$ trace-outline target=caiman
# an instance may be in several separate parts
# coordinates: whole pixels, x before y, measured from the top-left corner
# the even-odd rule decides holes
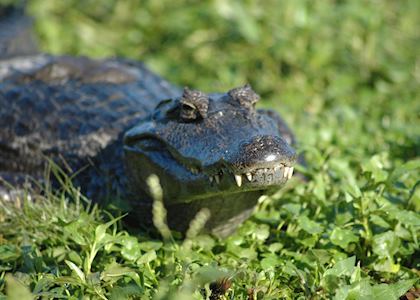
[[[123,59],[110,59],[96,60],[84,57],[53,56],[42,54],[28,55],[29,48],[15,50],[17,55],[3,51],[0,63],[0,179],[16,184],[28,177],[42,179],[47,158],[52,159],[65,170],[78,173],[73,180],[89,198],[99,201],[106,197],[123,199],[129,204],[131,216],[140,224],[151,223],[152,196],[146,181],[151,174],[158,175],[163,193],[163,202],[168,212],[167,221],[171,228],[185,233],[190,222],[201,209],[207,208],[211,215],[204,228],[217,235],[226,236],[251,215],[259,197],[268,191],[282,187],[292,176],[296,155],[292,147],[293,134],[275,111],[255,108],[260,97],[248,84],[223,93],[207,93],[187,88],[181,89],[148,70],[142,63]],[[11,48],[3,44],[3,49]]]

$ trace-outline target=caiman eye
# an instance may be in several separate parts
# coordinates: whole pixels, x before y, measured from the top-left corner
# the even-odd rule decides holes
[[[198,110],[193,106],[189,104],[183,103],[181,105],[180,115],[182,119],[187,120],[193,120],[197,119],[198,115]]]
[[[187,121],[192,121],[200,119],[203,119],[207,117],[208,106],[209,100],[208,96],[204,93],[200,91],[195,90],[191,90],[185,86],[183,94],[179,101],[180,103],[180,116],[182,120]]]

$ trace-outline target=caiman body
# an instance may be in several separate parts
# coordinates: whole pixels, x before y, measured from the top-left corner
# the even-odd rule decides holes
[[[79,57],[59,57],[44,54],[0,59],[0,178],[15,184],[30,176],[42,180],[47,157],[52,159],[70,173],[76,172],[75,181],[90,198],[100,201],[105,198],[121,198],[129,204],[132,218],[143,224],[150,222],[152,200],[146,180],[152,174],[159,176],[170,227],[184,232],[193,217],[204,207],[211,213],[205,228],[214,233],[223,236],[230,233],[251,214],[259,196],[268,190],[281,187],[292,176],[295,153],[290,144],[294,142],[291,132],[275,112],[255,109],[255,105],[259,97],[248,85],[231,90],[224,94],[210,94],[188,89],[181,90],[150,71],[140,63],[121,59],[95,60]]]

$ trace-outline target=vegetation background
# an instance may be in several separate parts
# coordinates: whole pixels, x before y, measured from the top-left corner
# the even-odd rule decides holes
[[[420,0],[389,1],[343,0],[311,1],[307,0],[279,1],[168,0],[152,1],[32,0],[28,4],[43,51],[56,54],[86,55],[96,57],[121,56],[141,60],[159,74],[178,84],[210,91],[222,91],[249,82],[262,97],[261,105],[278,110],[296,132],[300,151],[305,153],[309,166],[299,168],[310,179],[305,183],[296,180],[285,190],[262,202],[253,218],[245,223],[235,235],[225,240],[193,234],[185,241],[169,238],[161,240],[139,233],[129,233],[103,210],[78,201],[83,198],[66,180],[66,197],[74,199],[69,203],[63,200],[64,194],[50,193],[41,205],[28,202],[23,207],[0,202],[0,299],[62,298],[77,299],[203,299],[368,299],[397,299],[419,283],[420,180],[420,101],[419,96]],[[223,277],[228,279],[209,284]]]

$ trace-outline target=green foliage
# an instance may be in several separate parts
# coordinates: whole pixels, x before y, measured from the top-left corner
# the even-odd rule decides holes
[[[119,219],[92,205],[64,178],[64,191],[49,192],[39,201],[21,201],[19,205],[0,201],[0,299],[14,296],[25,300],[30,292],[35,298],[148,299],[202,299],[210,294],[209,283],[223,277],[233,281],[224,298],[230,299],[396,299],[418,283],[420,210],[419,177],[420,173],[419,96],[418,25],[420,1],[242,1],[100,1],[75,1],[34,0],[29,3],[44,50],[54,53],[83,54],[99,57],[116,55],[139,59],[174,82],[208,90],[225,90],[249,81],[262,96],[261,105],[279,110],[297,134],[299,150],[305,154],[307,165],[298,167],[309,181],[292,180],[288,188],[262,200],[257,211],[232,237],[222,240],[196,233],[208,216],[204,210],[196,219],[186,241],[176,240],[166,227],[166,213],[161,202],[155,202],[155,222],[164,240],[124,230]],[[159,199],[158,180],[151,179],[151,187]]]

